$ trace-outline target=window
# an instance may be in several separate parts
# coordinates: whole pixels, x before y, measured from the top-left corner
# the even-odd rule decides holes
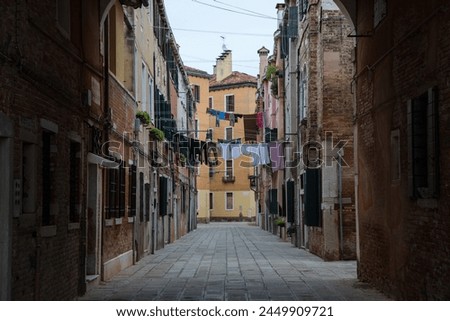
[[[136,215],[136,200],[137,180],[137,169],[136,165],[132,165],[129,169],[129,212],[128,217],[132,217]]]
[[[153,80],[150,75],[149,73],[148,75],[148,95],[147,112],[149,113],[151,122],[153,123],[154,121],[154,108],[153,89]]]
[[[140,222],[143,222],[144,220],[144,173],[140,171],[139,176],[139,216]]]
[[[148,222],[149,222],[150,218],[150,184],[148,183],[146,183],[144,188],[145,192],[145,221]]]
[[[400,133],[399,129],[396,129],[391,131],[391,159],[390,164],[391,162],[391,180],[394,181],[400,180]]]
[[[192,86],[193,94],[194,98],[196,102],[200,102],[200,86],[196,85],[194,85]]]
[[[213,109],[214,105],[213,107],[213,97],[209,97],[208,103],[208,107],[211,109]]]
[[[183,185],[181,188],[182,196],[181,201],[182,211],[185,211],[186,213],[186,202],[187,204],[186,195],[186,187]]]
[[[438,131],[438,93],[437,88],[431,88],[426,92],[408,102],[408,153],[409,161],[408,165],[410,198],[434,198],[438,197],[439,189],[439,165],[438,152],[439,148]]]
[[[58,28],[63,35],[67,38],[70,38],[70,32],[71,34],[70,26],[71,22],[70,17],[71,13],[70,8],[70,0],[57,0],[57,24]]]
[[[233,177],[233,160],[227,160],[226,163],[226,177],[231,178]]]
[[[211,211],[214,207],[214,195],[213,193],[209,193],[209,208]]]
[[[69,150],[70,160],[69,159],[70,166],[69,174],[70,180],[70,187],[69,198],[70,202],[69,211],[69,219],[71,223],[75,223],[80,221],[80,187],[81,183],[80,178],[80,170],[81,166],[80,157],[80,144],[76,142],[71,142],[70,145],[70,152]]]
[[[160,176],[159,181],[159,212],[161,216],[163,216],[167,215],[168,205],[168,178],[163,176]]]
[[[301,119],[303,119],[307,117],[307,85],[306,72],[306,68],[305,66],[303,70],[300,74],[299,93],[299,113],[301,117]]]
[[[125,212],[125,170],[122,163],[118,167],[114,168],[109,168],[106,173],[107,177],[107,187],[108,189],[106,206],[105,213],[106,213],[105,217],[106,219],[117,218],[124,216]]]
[[[299,0],[299,2],[298,7],[299,5],[298,11],[299,15],[299,19],[301,22],[306,15],[307,15],[308,9],[308,0]]]
[[[141,107],[142,111],[147,111],[147,107],[148,103],[147,101],[148,81],[148,74],[147,69],[144,63],[142,64],[141,73]]]
[[[195,128],[195,138],[198,138],[199,128],[199,120],[197,119],[195,119],[195,126],[194,124]]]
[[[228,141],[233,139],[233,127],[226,127],[225,130],[225,140]]]
[[[233,210],[234,207],[233,194],[232,192],[227,192],[226,195],[226,210]]]
[[[34,144],[24,142],[22,146],[22,209],[23,213],[35,213],[36,209],[36,196],[37,192],[36,183],[36,175],[37,175],[35,166],[37,162],[36,155],[36,145]]]
[[[235,104],[234,95],[226,95],[225,98],[225,112],[234,112],[235,110]]]
[[[322,200],[321,197],[322,193],[321,180],[321,168],[306,168],[305,173],[305,186],[304,197],[305,225],[310,226],[315,226],[319,227],[322,226],[321,211],[321,204]]]
[[[52,161],[51,148],[54,139],[54,135],[50,132],[44,131],[42,134],[42,184],[41,188],[42,192],[42,225],[55,225],[55,215],[51,211],[52,194],[53,180]]]

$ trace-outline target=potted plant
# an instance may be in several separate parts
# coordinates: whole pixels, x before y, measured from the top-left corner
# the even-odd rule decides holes
[[[275,221],[275,224],[280,227],[284,227],[286,226],[286,222],[285,221],[282,217],[278,217]]]
[[[147,125],[150,124],[150,118],[149,114],[145,111],[138,111],[136,114],[136,118],[140,119],[140,120],[143,125]]]
[[[150,136],[159,141],[163,141],[165,137],[163,131],[155,127],[154,127],[149,130],[149,132]]]

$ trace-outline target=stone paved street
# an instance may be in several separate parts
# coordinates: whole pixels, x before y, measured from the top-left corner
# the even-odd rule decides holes
[[[206,225],[199,225],[198,229],[151,255],[145,257],[135,265],[123,271],[111,280],[92,289],[79,300],[158,300],[162,301],[193,300],[197,301],[206,300],[283,300],[287,301],[304,300],[388,300],[383,295],[356,279],[356,261],[326,262],[306,251],[296,248],[288,242],[283,242],[276,236],[248,223],[211,223]]]

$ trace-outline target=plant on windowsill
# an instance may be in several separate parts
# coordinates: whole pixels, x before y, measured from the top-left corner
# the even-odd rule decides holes
[[[266,79],[271,80],[275,74],[276,74],[277,70],[275,65],[269,65],[268,67],[267,65],[266,74]]]
[[[150,137],[151,137],[157,140],[158,141],[163,141],[165,137],[164,132],[161,130],[155,127],[149,129],[149,133]]]
[[[150,118],[149,114],[145,111],[138,111],[136,114],[136,118],[140,119],[141,123],[141,124],[146,125],[150,124]]]

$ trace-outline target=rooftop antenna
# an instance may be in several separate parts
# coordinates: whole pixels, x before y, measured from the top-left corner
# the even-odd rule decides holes
[[[225,36],[219,36],[221,37],[223,42],[222,49],[223,51],[227,51],[227,48],[225,42]]]

